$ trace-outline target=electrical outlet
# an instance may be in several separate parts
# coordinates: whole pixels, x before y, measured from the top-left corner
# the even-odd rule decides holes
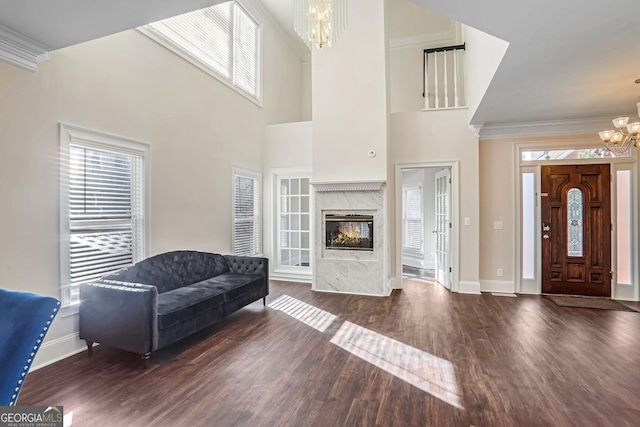
[[[465,217],[464,220],[464,225],[466,226],[470,226],[471,224],[471,218],[469,217]]]
[[[502,230],[503,228],[503,222],[501,221],[495,221],[494,224],[494,229],[497,230]]]
[[[502,277],[504,273],[502,268],[498,268],[497,271],[497,275],[498,277]]]

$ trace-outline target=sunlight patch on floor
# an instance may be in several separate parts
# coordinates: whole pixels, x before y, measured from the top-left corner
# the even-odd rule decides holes
[[[347,321],[341,327],[331,340],[332,343],[406,382],[457,408],[462,409],[457,390],[454,368],[451,362],[410,346]]]
[[[352,323],[346,320],[332,338],[330,342],[375,366],[443,401],[457,408],[462,409],[455,376],[454,367],[451,362]],[[267,306],[273,309],[278,310],[308,325],[321,332],[325,332],[338,317],[337,316],[287,295],[283,295]]]
[[[287,295],[283,295],[267,306],[271,308],[280,311],[304,323],[321,332],[325,332],[330,325],[337,319],[337,316],[316,307],[303,302]]]

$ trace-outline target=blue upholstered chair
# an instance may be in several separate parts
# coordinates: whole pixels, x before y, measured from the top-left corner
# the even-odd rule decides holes
[[[41,345],[60,307],[60,301],[54,298],[26,292],[12,291],[0,288],[0,406],[15,406],[20,392],[35,356]]]

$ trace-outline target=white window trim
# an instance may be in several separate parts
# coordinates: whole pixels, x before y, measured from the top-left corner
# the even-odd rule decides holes
[[[143,243],[144,247],[143,252],[146,257],[149,244],[149,210],[150,202],[149,198],[150,190],[149,184],[150,180],[150,148],[148,143],[61,123],[60,128],[60,143],[61,155],[60,178],[60,266],[61,280],[60,284],[62,307],[61,313],[63,317],[78,313],[78,302],[71,303],[69,286],[70,278],[70,270],[69,247],[70,243],[69,204],[69,195],[67,190],[69,186],[69,161],[70,145],[77,143],[87,147],[105,150],[116,150],[122,153],[143,156],[143,184],[145,191],[143,198],[144,222],[143,226],[144,234]]]
[[[137,30],[174,53],[215,78],[247,99],[251,101],[262,108],[263,76],[262,68],[263,60],[263,23],[256,18],[256,14],[251,12],[245,1],[237,0],[230,0],[236,2],[243,10],[250,17],[258,24],[257,39],[257,78],[258,90],[255,96],[237,86],[233,82],[233,74],[229,77],[224,76],[211,67],[205,64],[196,58],[190,53],[178,45],[149,28],[145,26],[137,27]]]
[[[235,215],[235,176],[239,175],[245,177],[252,178],[257,180],[259,213],[258,224],[259,228],[258,237],[258,254],[251,256],[263,256],[264,252],[264,217],[262,177],[262,173],[258,171],[236,166],[232,166],[231,189],[232,196],[231,211],[231,215],[232,221],[231,225],[232,237],[232,253],[235,254],[235,244],[236,240],[235,231],[235,224],[236,220]]]
[[[263,221],[265,225],[264,241],[265,255],[276,261],[269,263],[270,271],[270,276],[277,280],[301,282],[302,283],[312,283],[313,266],[315,261],[315,229],[314,225],[315,221],[314,198],[314,188],[310,184],[310,263],[311,267],[303,267],[279,268],[277,258],[279,249],[278,244],[279,240],[277,234],[278,230],[279,210],[278,206],[279,200],[279,192],[277,187],[279,178],[292,178],[307,177],[311,178],[311,169],[306,167],[291,167],[289,168],[270,168],[265,178],[267,181],[264,187],[265,200],[267,204],[265,204],[264,209],[265,217]],[[303,268],[307,270],[300,270]]]
[[[311,182],[311,173],[308,169],[303,172],[297,173],[293,172],[285,173],[275,176],[275,182],[274,202],[276,207],[275,211],[274,234],[275,239],[274,246],[274,258],[276,261],[274,264],[275,271],[283,273],[298,274],[307,280],[311,274],[313,261],[312,256],[312,248],[313,244],[312,233],[313,216],[312,185],[309,183],[309,246],[310,266],[293,266],[281,264],[280,231],[281,231],[279,219],[282,212],[281,209],[280,199],[281,195],[278,186],[282,179],[303,179],[307,178]],[[302,232],[301,228],[299,231]]]

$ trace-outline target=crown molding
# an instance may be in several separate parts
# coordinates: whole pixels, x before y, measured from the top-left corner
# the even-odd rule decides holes
[[[365,181],[334,182],[309,182],[314,187],[316,191],[321,192],[355,191],[374,191],[381,190],[386,183],[386,181],[370,181]]]
[[[611,118],[599,117],[598,118],[576,119],[549,121],[496,124],[483,124],[479,133],[480,139],[496,139],[517,138],[570,135],[591,134],[596,134],[604,129],[612,128]]]
[[[266,24],[273,30],[276,35],[294,54],[302,63],[305,55],[310,54],[307,48],[303,48],[292,39],[282,28],[260,0],[239,0],[240,3],[256,18],[261,22]]]
[[[36,72],[38,69],[38,63],[49,59],[49,48],[28,38],[25,36],[0,25],[0,60],[9,64],[31,72]]]
[[[473,132],[474,138],[479,139],[481,136],[481,131],[484,125],[485,124],[470,124],[469,123],[468,128]]]
[[[389,49],[393,50],[419,47],[424,48],[441,47],[451,45],[460,44],[462,39],[462,25],[454,21],[451,21],[448,29],[444,31],[397,38],[389,39]]]

